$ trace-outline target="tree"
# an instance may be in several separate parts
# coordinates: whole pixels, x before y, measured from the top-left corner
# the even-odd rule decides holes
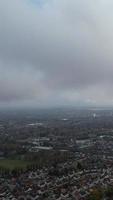
[[[105,197],[106,195],[107,200],[113,200],[113,188],[109,187],[108,187],[105,192]]]
[[[83,167],[81,163],[79,161],[77,164],[77,169],[79,170],[83,170]]]
[[[91,193],[88,198],[88,200],[102,200],[103,198],[103,191],[100,189],[94,189]]]

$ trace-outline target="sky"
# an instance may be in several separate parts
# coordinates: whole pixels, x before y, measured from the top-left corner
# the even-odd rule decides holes
[[[0,0],[0,105],[8,105],[46,107],[68,105],[76,106],[87,105],[113,105],[113,11],[113,0],[30,0]]]

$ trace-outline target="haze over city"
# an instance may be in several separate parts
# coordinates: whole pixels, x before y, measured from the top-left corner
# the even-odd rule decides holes
[[[113,54],[113,0],[0,0],[0,200],[113,200]]]
[[[0,0],[0,105],[30,106],[45,107],[68,105],[92,105],[96,106],[103,105],[113,105],[113,33],[113,14],[112,10],[113,4],[112,0],[48,0]]]

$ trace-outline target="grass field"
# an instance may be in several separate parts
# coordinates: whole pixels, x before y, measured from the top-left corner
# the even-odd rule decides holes
[[[5,159],[1,159],[3,160],[0,160],[0,167],[1,167],[12,170],[16,168],[20,168],[25,169],[27,165],[33,164],[28,161],[20,160]]]

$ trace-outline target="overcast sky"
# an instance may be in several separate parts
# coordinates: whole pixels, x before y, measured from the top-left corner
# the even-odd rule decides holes
[[[11,104],[20,105],[51,106],[68,105],[113,105],[113,0],[0,0],[0,105],[4,104],[9,105]]]

